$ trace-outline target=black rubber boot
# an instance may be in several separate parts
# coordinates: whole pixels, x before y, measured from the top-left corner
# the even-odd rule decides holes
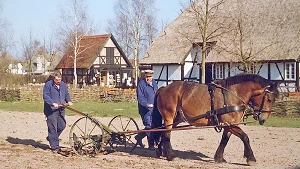
[[[143,148],[145,147],[143,143],[142,144],[142,139],[146,136],[145,133],[138,133],[135,137],[135,138],[137,141],[137,145],[138,145]]]
[[[151,150],[155,150],[154,144],[154,140],[152,136],[151,138],[151,134],[150,136],[147,136],[148,144],[148,149]]]

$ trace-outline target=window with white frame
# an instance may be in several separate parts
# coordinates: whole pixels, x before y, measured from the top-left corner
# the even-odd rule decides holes
[[[285,80],[295,80],[295,71],[296,73],[295,67],[295,63],[285,63]]]
[[[215,64],[214,67],[215,78],[218,79],[223,79],[224,77],[224,65],[222,64]]]

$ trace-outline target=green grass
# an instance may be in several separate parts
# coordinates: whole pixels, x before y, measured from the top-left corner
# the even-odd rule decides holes
[[[71,107],[84,113],[87,113],[93,116],[106,117],[113,117],[117,115],[124,114],[134,118],[138,118],[140,117],[138,113],[137,106],[137,102],[128,102],[108,103],[104,103],[92,101],[87,101],[85,102],[74,102],[76,103]],[[43,102],[0,102],[0,110],[12,111],[23,112],[38,112],[43,113]],[[289,118],[272,116],[265,122],[264,126],[275,127],[300,128],[300,118]],[[67,115],[76,115],[76,113],[69,110],[66,110]],[[259,125],[258,122],[248,124],[246,125]]]
[[[267,121],[263,124],[264,126],[273,127],[278,127],[295,128],[300,128],[300,118],[288,118],[272,116],[270,117],[269,117]],[[250,125],[259,125],[259,123],[257,122],[253,123],[248,124]]]
[[[72,107],[73,108],[82,112],[85,113],[89,114],[93,116],[108,117],[113,117],[117,115],[124,114],[134,118],[136,118],[140,117],[137,110],[137,103],[135,102],[128,102],[108,103],[104,103],[92,101],[88,101],[84,102],[75,102]],[[38,112],[43,113],[43,102],[0,102],[0,110],[12,111],[23,112]],[[76,113],[69,110],[66,110],[67,115],[76,115]]]

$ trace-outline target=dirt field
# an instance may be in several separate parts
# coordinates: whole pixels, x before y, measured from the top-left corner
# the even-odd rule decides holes
[[[300,168],[300,129],[274,128],[261,126],[257,127],[249,126],[241,126],[249,136],[251,145],[257,160],[257,166],[247,166],[246,160],[243,157],[243,144],[237,137],[232,136],[225,150],[224,157],[228,163],[214,163],[213,157],[221,138],[221,133],[214,132],[214,129],[203,129],[179,131],[173,131],[171,141],[173,147],[178,157],[172,161],[168,161],[162,158],[159,159],[155,157],[155,151],[137,148],[131,153],[115,152],[104,155],[100,154],[93,158],[89,157],[85,157],[68,154],[63,155],[52,153],[48,148],[48,143],[45,138],[47,134],[47,129],[44,115],[40,113],[8,112],[0,111],[0,126],[1,130],[0,137],[0,168],[65,168],[94,168],[123,169],[127,168],[140,169],[144,168],[165,169],[209,168],[212,169],[226,168],[277,169],[290,168],[296,169]],[[63,146],[69,147],[68,142],[68,134],[71,126],[80,116],[67,116],[67,127],[60,138]],[[111,118],[96,118],[103,123],[107,125]],[[137,119],[138,124],[141,125],[141,121]]]

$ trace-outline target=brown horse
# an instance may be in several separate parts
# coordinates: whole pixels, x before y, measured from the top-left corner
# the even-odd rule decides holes
[[[247,160],[248,165],[254,165],[256,161],[249,143],[248,135],[236,124],[242,121],[244,116],[248,114],[249,106],[253,110],[251,115],[262,125],[268,118],[271,112],[271,108],[275,100],[279,93],[277,89],[278,84],[264,78],[258,75],[252,74],[240,74],[212,84],[201,84],[190,82],[177,81],[165,87],[160,88],[156,95],[155,103],[153,111],[153,128],[163,127],[168,131],[158,132],[153,132],[153,137],[158,146],[156,154],[158,158],[162,155],[166,156],[167,160],[172,160],[175,156],[170,141],[171,131],[172,127],[176,127],[181,122],[187,122],[194,126],[223,126],[218,129],[223,129],[223,133],[221,141],[214,157],[216,162],[227,162],[223,157],[224,150],[231,135],[233,134],[240,138],[244,144],[244,156]]]

